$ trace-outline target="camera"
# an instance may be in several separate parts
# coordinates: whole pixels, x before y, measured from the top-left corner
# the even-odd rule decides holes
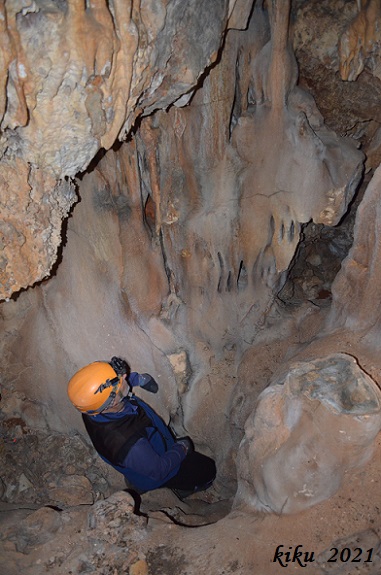
[[[113,356],[109,363],[119,377],[125,374],[127,374],[128,375],[130,370],[128,365],[126,361],[118,357]]]

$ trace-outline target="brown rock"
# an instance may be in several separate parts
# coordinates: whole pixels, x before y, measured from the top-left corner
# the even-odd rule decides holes
[[[149,571],[148,565],[146,561],[144,560],[138,560],[138,561],[129,567],[129,575],[148,575]]]
[[[94,500],[94,497],[91,483],[85,476],[73,475],[59,477],[58,480],[57,485],[49,489],[49,496],[52,501],[56,502],[56,504],[66,506],[74,506],[84,504],[92,504]]]

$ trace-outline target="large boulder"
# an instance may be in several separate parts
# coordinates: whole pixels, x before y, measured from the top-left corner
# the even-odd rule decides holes
[[[309,362],[294,363],[285,376],[280,378],[260,394],[256,410],[248,418],[238,456],[238,489],[235,502],[237,506],[246,503],[256,509],[279,513],[293,513],[298,512],[332,496],[340,486],[346,471],[363,465],[371,456],[373,449],[373,440],[381,428],[381,392],[373,380],[363,371],[354,358],[346,354],[339,353]]]

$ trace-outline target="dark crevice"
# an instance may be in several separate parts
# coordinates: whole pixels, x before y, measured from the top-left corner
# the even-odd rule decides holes
[[[273,215],[271,215],[269,223],[269,235],[267,244],[269,247],[272,243],[274,237],[275,229],[275,221]]]
[[[143,214],[144,222],[150,233],[152,238],[155,234],[156,218],[156,206],[154,201],[151,195],[149,194],[145,202]]]
[[[228,272],[227,283],[226,288],[228,292],[230,292],[232,288],[232,272],[230,271]]]
[[[168,260],[164,244],[164,239],[162,230],[160,230],[159,237],[161,252],[163,260],[163,264],[164,268],[167,278],[169,290],[171,290],[171,288],[173,281],[173,274],[171,269],[168,263]]]
[[[222,283],[223,277],[224,265],[222,257],[220,252],[217,253],[217,254],[220,267],[220,273],[217,288],[218,293],[221,293],[222,289]]]
[[[284,238],[285,230],[285,226],[283,220],[282,222],[279,233],[279,241],[282,241]]]
[[[239,266],[239,269],[237,279],[237,287],[238,291],[242,291],[243,290],[247,287],[248,283],[248,276],[246,268],[242,259]]]
[[[291,223],[289,231],[289,240],[291,243],[294,239],[295,235],[295,226],[294,221],[291,221]]]

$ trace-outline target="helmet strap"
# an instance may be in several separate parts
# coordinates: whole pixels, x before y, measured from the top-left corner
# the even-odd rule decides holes
[[[91,415],[98,414],[105,410],[112,402],[115,398],[119,389],[122,377],[117,376],[111,379],[108,379],[98,387],[94,394],[101,393],[106,389],[112,386],[113,389],[108,397],[105,401],[98,409],[86,412]]]
[[[120,377],[117,376],[112,379],[107,379],[106,382],[102,383],[97,389],[94,393],[94,395],[100,392],[100,393],[111,386],[115,389],[115,388],[118,384],[120,381]]]

